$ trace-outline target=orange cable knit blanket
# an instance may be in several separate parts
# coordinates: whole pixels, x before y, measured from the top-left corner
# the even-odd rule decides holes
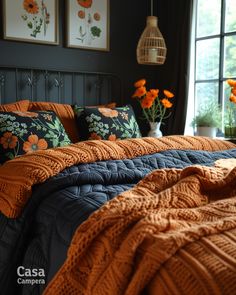
[[[131,190],[123,193],[103,206],[78,228],[73,238],[66,261],[57,274],[45,290],[44,295],[129,295],[140,294],[145,289],[145,294],[179,294],[183,295],[208,294],[235,294],[236,276],[236,167],[230,171],[214,167],[191,166],[182,170],[174,169],[163,169],[157,170],[150,174],[141,181]]]
[[[132,139],[113,142],[107,141],[93,141],[83,142],[65,147],[46,150],[26,155],[7,162],[0,167],[0,211],[8,217],[13,218],[19,216],[31,194],[33,185],[41,183],[68,167],[74,164],[81,163],[89,163],[102,160],[132,158],[169,149],[183,149],[206,150],[212,151],[228,149],[236,147],[233,143],[220,140],[214,140],[209,138],[185,136],[168,136],[161,138],[154,138]]]

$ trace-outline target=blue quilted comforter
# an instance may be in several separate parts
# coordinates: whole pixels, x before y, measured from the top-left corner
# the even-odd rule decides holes
[[[22,215],[16,219],[9,219],[0,214],[0,295],[23,294],[42,294],[45,287],[64,262],[69,245],[76,228],[91,214],[105,203],[122,192],[131,188],[147,174],[155,169],[168,168],[183,168],[190,165],[197,164],[211,166],[219,158],[236,158],[236,148],[227,151],[215,152],[180,150],[173,150],[165,151],[132,159],[102,161],[89,164],[79,164],[66,169],[56,176],[51,178],[44,183],[34,187],[33,194]],[[35,284],[25,283],[24,279],[28,275],[22,271],[26,269],[44,269],[44,275],[37,278],[45,280]],[[21,270],[17,274],[17,267],[22,266]],[[21,283],[17,282],[20,277]]]

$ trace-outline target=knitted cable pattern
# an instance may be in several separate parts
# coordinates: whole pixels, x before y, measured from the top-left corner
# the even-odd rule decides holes
[[[49,178],[57,174],[64,169],[75,164],[82,163],[89,163],[102,160],[132,158],[143,155],[150,154],[169,149],[182,149],[205,150],[213,151],[234,148],[234,144],[229,142],[202,137],[180,136],[168,136],[160,138],[148,138],[123,140],[114,142],[106,141],[90,141],[73,144],[69,146],[45,150],[25,155],[7,162],[0,167],[0,211],[9,218],[16,218],[21,213],[32,192],[32,186],[43,182]]]
[[[73,238],[66,261],[46,289],[43,295],[131,295],[140,294],[145,289],[151,294],[179,294],[183,295],[218,294],[226,294],[230,295],[235,293],[236,277],[236,166],[231,171],[215,167],[192,166],[184,169],[163,169],[157,170],[147,176],[132,189],[124,193],[107,203],[100,209],[91,215],[77,230]]]

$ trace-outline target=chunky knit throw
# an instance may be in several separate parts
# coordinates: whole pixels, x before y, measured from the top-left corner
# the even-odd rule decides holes
[[[208,294],[235,294],[236,276],[236,166],[231,171],[215,167],[192,166],[182,170],[174,169],[163,169],[157,170],[147,176],[132,189],[123,193],[103,206],[78,228],[73,238],[66,261],[45,291],[44,295],[128,295],[141,294],[142,290],[150,291],[143,294],[179,294],[183,295]]]
[[[123,140],[114,142],[106,141],[90,141],[73,144],[69,146],[41,151],[25,155],[7,162],[0,167],[0,211],[8,217],[13,218],[19,216],[31,194],[33,185],[41,183],[68,167],[74,164],[81,163],[90,163],[96,161],[112,159],[121,159],[138,157],[146,154],[150,154],[169,149],[182,149],[205,150],[212,151],[228,149],[236,147],[233,143],[201,137],[181,136],[168,136],[160,138],[148,138]]]

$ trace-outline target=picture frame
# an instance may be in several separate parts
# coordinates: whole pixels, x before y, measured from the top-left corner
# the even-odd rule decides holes
[[[3,19],[4,23],[3,25],[4,39],[8,40],[12,40],[25,42],[46,44],[57,45],[59,44],[58,23],[58,0],[3,0]]]
[[[109,9],[110,5],[109,0],[67,0],[67,47],[84,49],[93,50],[108,51],[110,50],[109,41],[109,17],[110,13]]]

